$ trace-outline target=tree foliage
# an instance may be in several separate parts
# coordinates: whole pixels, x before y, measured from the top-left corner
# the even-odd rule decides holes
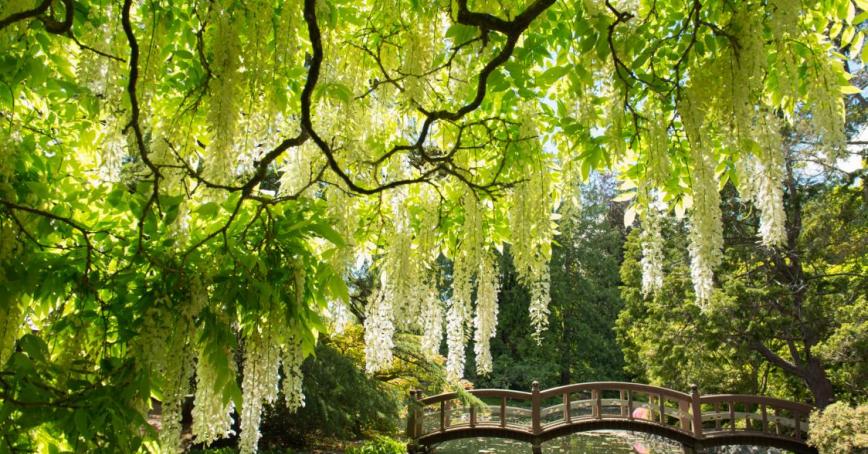
[[[693,304],[683,250],[679,245],[687,235],[681,222],[666,221],[663,268],[667,271],[659,294],[643,297],[641,282],[641,234],[635,230],[630,236],[622,269],[624,284],[622,294],[627,304],[618,321],[618,331],[629,368],[649,380],[682,389],[694,382],[706,392],[740,392],[772,394],[794,399],[805,399],[808,391],[817,405],[824,406],[836,398],[859,402],[865,400],[865,358],[868,352],[865,341],[867,279],[865,264],[866,224],[868,210],[859,187],[841,186],[830,180],[814,183],[803,181],[789,185],[787,229],[791,236],[785,248],[767,248],[752,241],[759,222],[757,214],[748,212],[732,190],[725,191],[725,234],[727,241],[719,277],[722,286],[715,292],[713,309],[703,312]]]
[[[450,377],[463,375],[465,346],[475,326],[482,341],[492,333],[494,250],[508,242],[519,283],[530,292],[529,319],[538,340],[550,322],[550,267],[557,206],[571,203],[570,191],[594,169],[618,166],[633,205],[626,218],[653,216],[651,206],[689,213],[691,277],[698,303],[709,305],[715,267],[722,262],[718,187],[727,180],[758,183],[740,187],[761,210],[760,238],[769,246],[782,242],[780,126],[806,111],[829,160],[841,153],[844,137],[842,93],[852,93],[842,51],[857,59],[862,49],[862,0],[679,1],[587,0],[466,1],[234,0],[201,1],[131,0],[108,4],[91,0],[8,0],[0,4],[0,330],[2,449],[136,450],[149,437],[143,418],[151,395],[163,400],[162,450],[178,450],[181,402],[195,376],[200,423],[195,423],[197,441],[210,441],[226,434],[235,408],[240,416],[242,451],[256,451],[262,407],[275,403],[281,385],[292,409],[301,404],[299,366],[325,327],[321,317],[348,302],[347,277],[364,260],[376,273],[376,288],[366,309],[367,368],[371,373],[390,367],[396,329],[425,331],[429,353],[436,351],[446,319]],[[444,301],[431,274],[439,257],[454,263],[451,298]],[[240,385],[231,357],[242,349]],[[104,409],[99,396],[115,395],[110,412]]]

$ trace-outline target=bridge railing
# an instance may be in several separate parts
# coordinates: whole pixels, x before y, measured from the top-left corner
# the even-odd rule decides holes
[[[735,434],[758,434],[802,441],[807,439],[808,419],[813,408],[812,406],[769,397],[725,394],[701,396],[700,401],[703,433],[709,437]]]
[[[696,440],[743,436],[756,436],[804,442],[807,432],[807,422],[812,406],[767,397],[744,395],[713,395],[701,396],[694,385],[688,393],[643,384],[616,382],[597,382],[567,385],[541,391],[535,381],[530,392],[493,389],[481,389],[467,391],[484,402],[482,406],[464,404],[457,393],[448,393],[424,398],[419,391],[414,392],[408,419],[408,436],[415,441],[436,435],[478,429],[479,433],[509,433],[528,439],[592,421],[617,421],[662,427]]]

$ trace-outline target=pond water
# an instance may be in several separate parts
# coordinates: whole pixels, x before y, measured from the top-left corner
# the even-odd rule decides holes
[[[684,454],[681,446],[676,442],[660,437],[641,433],[622,431],[596,431],[575,434],[559,438],[542,444],[542,452],[546,454],[587,453],[602,454]],[[531,444],[511,440],[494,438],[474,438],[445,442],[437,445],[433,451],[437,454],[530,454]],[[771,448],[740,446],[709,449],[704,454],[782,454],[786,451]]]

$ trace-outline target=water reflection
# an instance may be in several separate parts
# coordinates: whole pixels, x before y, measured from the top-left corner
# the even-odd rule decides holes
[[[555,439],[542,444],[543,454],[582,453],[607,454],[684,454],[681,445],[676,442],[660,437],[642,433],[622,431],[594,431],[575,434]],[[494,438],[474,438],[445,442],[437,445],[432,452],[439,454],[530,454],[531,444],[511,440]],[[783,454],[781,450],[770,448],[738,446],[705,450],[705,454]]]

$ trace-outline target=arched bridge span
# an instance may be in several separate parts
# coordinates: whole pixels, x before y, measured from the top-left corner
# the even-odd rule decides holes
[[[778,447],[800,453],[816,454],[816,450],[806,444],[808,418],[813,406],[762,396],[726,394],[722,395],[700,395],[695,386],[687,393],[643,384],[616,382],[600,382],[576,384],[541,390],[535,381],[530,392],[494,389],[483,389],[467,391],[484,402],[482,406],[465,404],[456,392],[424,397],[418,392],[412,393],[413,401],[408,412],[408,437],[412,440],[407,449],[411,453],[427,453],[433,445],[446,441],[465,438],[488,437],[507,438],[531,443],[534,454],[541,452],[541,443],[574,433],[601,430],[628,430],[658,435],[681,443],[687,453],[707,447],[740,444]]]

